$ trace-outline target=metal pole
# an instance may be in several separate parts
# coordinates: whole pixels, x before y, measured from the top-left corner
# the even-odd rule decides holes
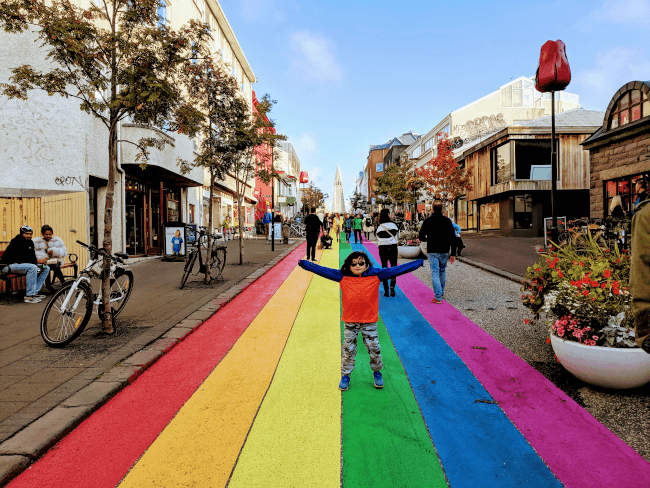
[[[552,115],[551,123],[552,121],[551,132],[552,145],[551,158],[552,168],[551,197],[552,213],[551,236],[553,242],[557,243],[558,239],[557,209],[556,194],[557,190],[556,186],[557,176],[557,156],[555,138],[555,104],[554,91],[551,92],[552,97],[551,98],[552,105],[551,109]]]
[[[272,193],[271,197],[272,211],[271,233],[272,243],[272,252],[274,252],[275,228],[275,212],[274,189],[274,182],[275,178],[274,178],[273,155],[273,149],[272,147],[271,162],[271,173],[272,179],[271,177]]]

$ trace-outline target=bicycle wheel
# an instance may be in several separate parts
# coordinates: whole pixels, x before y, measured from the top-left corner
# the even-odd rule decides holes
[[[73,283],[67,284],[57,291],[47,304],[44,310],[41,320],[41,336],[47,345],[53,347],[64,347],[81,334],[89,321],[92,312],[93,296],[90,286],[84,282],[80,282],[70,298],[64,311],[62,307],[67,296],[72,289]]]
[[[184,268],[184,272],[181,281],[180,288],[182,289],[184,286],[193,268],[197,253],[192,251],[190,255],[187,259],[186,264]]]
[[[133,272],[130,270],[118,267],[114,274],[115,279],[111,279],[111,285],[110,296],[111,306],[114,310],[113,313],[113,317],[116,317],[123,309],[131,294],[134,282]]]
[[[211,271],[218,271],[219,274],[221,274],[225,266],[226,258],[226,248],[218,248],[213,251],[211,258],[210,267],[211,265]],[[210,276],[213,276],[212,272]]]

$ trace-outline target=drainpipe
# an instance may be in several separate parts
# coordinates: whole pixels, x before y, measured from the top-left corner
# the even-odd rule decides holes
[[[122,245],[121,252],[125,252],[126,248],[126,231],[125,233],[126,225],[125,200],[126,200],[125,193],[125,172],[121,165],[122,161],[121,144],[121,127],[122,123],[121,120],[117,122],[117,138],[118,142],[117,147],[117,163],[116,168],[121,177],[121,217],[122,223],[121,227],[122,241]]]

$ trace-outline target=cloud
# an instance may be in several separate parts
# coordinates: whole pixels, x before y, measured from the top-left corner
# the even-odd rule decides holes
[[[294,143],[295,148],[302,165],[313,164],[317,160],[318,148],[318,143],[316,137],[311,133],[303,133],[299,140]]]
[[[579,88],[575,92],[579,93],[581,106],[596,110],[605,110],[614,93],[624,84],[630,81],[639,80],[643,81],[647,79],[650,72],[650,57],[644,49],[635,49],[624,47],[616,47],[609,50],[597,53],[594,68],[582,71],[574,75],[573,84]]]
[[[342,70],[335,58],[333,51],[333,45],[329,40],[322,36],[314,34],[308,31],[300,31],[292,34],[290,40],[290,46],[295,56],[291,60],[291,74],[295,76],[309,81],[313,80],[321,83],[334,82],[340,82],[343,76]]]
[[[253,21],[276,22],[278,23],[286,21],[286,15],[277,0],[241,0],[241,6],[243,15],[246,20]]]
[[[592,25],[595,23],[615,23],[645,25],[650,24],[650,0],[607,0],[599,7],[594,9],[590,12],[579,23],[583,25]]]

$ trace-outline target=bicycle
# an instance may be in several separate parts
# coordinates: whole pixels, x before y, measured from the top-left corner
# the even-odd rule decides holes
[[[191,274],[198,255],[199,265],[198,273],[192,273],[195,275],[206,272],[206,268],[203,262],[202,249],[207,252],[207,240],[208,234],[203,226],[198,231],[193,227],[186,226],[195,237],[192,243],[192,241],[188,242],[189,253],[185,265],[180,285],[180,290],[184,287],[190,274]],[[220,279],[226,262],[227,248],[227,241],[221,235],[215,234],[212,237],[212,248],[209,261],[211,275],[216,274],[216,279]],[[196,237],[198,233],[198,240]]]
[[[301,224],[294,221],[290,221],[289,236],[292,237],[305,237],[305,228],[304,224]]]
[[[48,346],[59,348],[68,345],[82,333],[88,323],[93,312],[98,314],[103,313],[103,307],[101,294],[92,292],[91,278],[101,278],[103,263],[105,259],[110,259],[110,301],[113,319],[117,316],[124,308],[132,292],[134,280],[132,271],[123,267],[129,255],[122,253],[117,253],[110,255],[103,250],[77,240],[76,242],[90,251],[91,257],[85,269],[81,271],[75,280],[66,282],[52,297],[47,304],[42,314],[40,327],[42,338]]]

